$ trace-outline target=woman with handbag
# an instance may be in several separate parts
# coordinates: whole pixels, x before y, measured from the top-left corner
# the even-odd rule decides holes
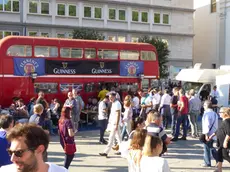
[[[74,157],[74,155],[76,151],[76,146],[74,140],[74,132],[73,125],[71,121],[70,116],[71,108],[69,107],[63,107],[61,113],[61,117],[60,117],[58,126],[59,130],[60,138],[60,143],[63,148],[63,149],[65,153],[65,157],[64,166],[67,170],[68,169]]]
[[[216,166],[217,167],[215,171],[216,172],[222,172],[222,167],[223,161],[224,159],[230,163],[230,108],[226,107],[222,107],[219,112],[220,116],[223,120],[220,126],[217,131],[210,136],[209,139],[211,139],[215,136],[217,136],[217,142],[218,152],[217,150],[218,155],[217,158],[218,162]]]

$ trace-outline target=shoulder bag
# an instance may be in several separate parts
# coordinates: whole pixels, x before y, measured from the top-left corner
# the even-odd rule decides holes
[[[75,142],[70,144],[66,142],[65,138],[64,137],[63,132],[60,131],[60,134],[63,140],[64,146],[64,152],[68,155],[72,155],[76,152],[77,148],[76,150],[76,146]],[[63,128],[64,130],[64,125]]]

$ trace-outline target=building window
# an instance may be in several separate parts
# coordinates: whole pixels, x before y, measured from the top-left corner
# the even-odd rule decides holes
[[[65,14],[65,4],[57,4],[57,15],[64,16]]]
[[[84,7],[84,17],[91,17],[91,12],[92,14],[91,8],[92,7]]]
[[[9,2],[5,1],[4,8],[4,10],[10,12],[11,10],[11,1],[7,1]]]
[[[148,12],[141,12],[142,17],[141,15],[141,21],[144,22],[148,22]]]
[[[169,15],[167,14],[163,14],[163,24],[169,24]]]
[[[34,1],[30,1],[29,4],[29,13],[38,13],[38,9],[37,11],[38,6],[38,2]]]
[[[31,36],[38,36],[36,31],[30,31],[28,35]]]
[[[213,13],[217,11],[217,4],[216,0],[211,0],[211,13]]]
[[[30,0],[29,3],[29,13],[35,14],[39,13],[40,14],[45,14],[45,15],[49,14],[49,2],[46,1],[48,0],[40,0],[34,1],[36,0]]]
[[[114,36],[108,36],[108,41],[116,42],[114,41],[116,41],[116,37]]]
[[[118,42],[126,42],[126,37],[124,36],[118,36]]]
[[[6,0],[8,1],[4,0],[0,0],[0,11],[13,12],[19,12],[19,0]]]
[[[19,1],[13,1],[13,12],[19,12]]]
[[[15,31],[11,32],[13,31],[0,31],[0,39],[4,38],[4,37],[12,35],[18,36],[21,34],[19,32]]]
[[[109,9],[109,19],[111,20],[115,20],[116,18],[116,10],[114,9]]]
[[[49,3],[45,2],[41,2],[41,14],[49,14]]]
[[[73,33],[71,32],[67,34],[69,36],[66,36],[70,39],[74,38],[73,37]]]
[[[131,42],[137,43],[139,39],[138,37],[132,37],[131,40]]]
[[[69,16],[74,16],[75,18],[76,14],[76,5],[69,5]]]
[[[49,37],[49,33],[41,33],[41,37]]]
[[[139,12],[137,11],[132,11],[132,21],[139,21]]]
[[[119,20],[121,20],[125,21],[126,19],[126,14],[125,10],[119,10]]]
[[[65,34],[63,33],[57,33],[57,38],[65,38]]]
[[[160,23],[160,13],[154,13],[154,23]]]
[[[96,18],[101,19],[102,17],[102,9],[98,7],[95,7],[94,10],[94,18]]]

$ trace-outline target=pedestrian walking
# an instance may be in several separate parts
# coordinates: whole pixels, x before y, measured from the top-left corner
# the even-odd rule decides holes
[[[109,119],[108,127],[107,128],[110,132],[109,139],[108,143],[103,153],[99,153],[100,156],[104,156],[107,157],[110,151],[112,147],[115,136],[118,143],[119,146],[121,142],[121,134],[120,130],[121,120],[121,106],[120,102],[116,99],[116,93],[111,93],[109,96],[109,98],[112,103],[111,111]],[[116,154],[120,154],[119,152]]]

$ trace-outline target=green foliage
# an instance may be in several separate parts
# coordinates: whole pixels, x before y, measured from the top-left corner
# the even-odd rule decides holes
[[[139,42],[147,43],[151,44],[156,47],[158,55],[159,67],[160,78],[164,78],[168,77],[169,73],[168,72],[168,68],[167,64],[168,62],[168,58],[170,51],[169,51],[167,42],[165,42],[158,38],[151,38],[147,36],[146,36],[139,38]]]
[[[73,39],[78,39],[93,40],[104,40],[104,38],[103,34],[102,34],[97,31],[93,29],[87,28],[76,28],[78,29],[74,29],[73,34]]]

